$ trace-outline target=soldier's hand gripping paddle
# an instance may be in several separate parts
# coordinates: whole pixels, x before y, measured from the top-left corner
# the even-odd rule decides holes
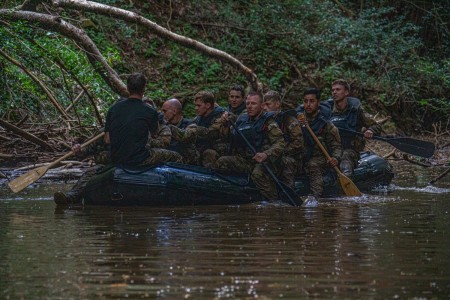
[[[274,181],[277,186],[282,192],[282,200],[294,206],[301,206],[303,202],[300,197],[296,194],[294,190],[279,180],[265,161],[261,163]],[[233,121],[229,120],[231,125],[236,131],[243,140],[247,146],[252,152],[254,155],[257,153],[254,147],[250,143],[244,135],[238,129],[236,125]]]
[[[357,186],[346,176],[341,172],[337,166],[334,166],[334,170],[337,172],[339,182],[343,191],[346,196],[361,196],[362,194],[359,190]],[[304,124],[306,125],[301,125],[305,127],[306,127],[308,131],[323,153],[326,157],[329,161],[331,158],[327,151],[322,144],[308,124]]]
[[[59,158],[50,164],[33,169],[24,174],[8,183],[8,185],[13,192],[16,193],[22,190],[39,179],[51,168],[75,153],[71,150],[70,152]],[[96,141],[104,136],[104,132],[103,132],[81,145],[82,148]]]

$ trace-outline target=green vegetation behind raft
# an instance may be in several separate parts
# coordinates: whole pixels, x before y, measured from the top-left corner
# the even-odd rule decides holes
[[[409,134],[438,128],[446,129],[450,110],[450,75],[450,43],[448,27],[444,23],[450,14],[449,1],[367,1],[363,3],[352,1],[242,1],[149,1],[102,0],[97,2],[137,12],[167,29],[228,53],[250,67],[268,88],[278,90],[293,107],[300,101],[302,90],[311,85],[323,89],[323,98],[330,96],[330,84],[334,79],[344,78],[351,82],[354,95],[362,99],[366,110],[381,117],[392,116],[392,125]],[[216,93],[221,104],[225,104],[227,88],[234,83],[245,83],[245,77],[231,66],[158,36],[141,27],[114,18],[73,9],[64,9],[59,12],[63,19],[84,29],[97,46],[109,65],[122,77],[136,71],[144,71],[150,80],[147,96],[159,104],[166,99],[176,97],[186,102],[185,111],[188,116],[193,116],[192,96],[201,89],[209,89]],[[67,108],[81,94],[70,114],[82,126],[100,126],[92,102],[97,104],[101,118],[118,97],[95,70],[79,46],[69,39],[48,28],[44,30],[32,24],[10,20],[0,16],[0,49],[11,58],[21,63],[47,87],[63,107]],[[48,100],[43,90],[20,68],[0,54],[0,117],[16,124],[26,116],[33,122],[53,122],[61,114]],[[4,9],[21,5],[23,1],[7,0],[0,7]],[[83,94],[80,83],[89,91],[89,95]],[[37,6],[37,12],[48,13],[42,7]]]

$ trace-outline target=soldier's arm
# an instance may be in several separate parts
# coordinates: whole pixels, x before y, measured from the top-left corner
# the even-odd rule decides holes
[[[299,153],[304,153],[305,149],[302,130],[300,124],[294,117],[288,119],[287,129],[289,136],[289,143],[287,143],[287,146],[285,152],[289,155],[291,155]]]
[[[375,134],[377,135],[381,133],[381,126],[371,117],[367,114],[361,109],[360,109],[358,113],[359,113],[358,119],[360,120],[362,126],[366,128],[366,130],[369,130],[373,132],[373,134]]]
[[[325,142],[330,156],[335,158],[339,161],[341,160],[342,156],[342,148],[341,139],[339,133],[339,131],[332,123],[328,122],[326,126],[327,126],[326,131],[327,133],[325,137]]]
[[[278,157],[282,155],[285,149],[286,145],[281,129],[278,127],[277,123],[273,120],[268,120],[266,123],[267,129],[266,133],[270,145],[269,149],[265,150],[264,153],[269,157],[273,156],[274,157]]]
[[[162,148],[167,149],[169,146],[171,141],[172,135],[172,134],[169,127],[165,125],[163,125],[158,133],[158,135],[150,140],[150,147],[153,148]]]

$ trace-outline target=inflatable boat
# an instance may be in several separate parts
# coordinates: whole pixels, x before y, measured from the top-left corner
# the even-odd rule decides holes
[[[162,206],[209,205],[238,205],[261,201],[263,200],[258,190],[250,179],[249,174],[238,174],[226,173],[201,167],[176,163],[167,163],[167,164],[151,167],[126,168],[116,167],[107,168],[94,176],[87,183],[83,198],[83,205],[129,205]],[[363,152],[359,164],[351,178],[362,192],[369,192],[376,188],[389,185],[394,176],[392,166],[384,159],[372,153]],[[335,174],[331,173],[324,175],[324,197],[335,197],[342,194]],[[309,182],[307,176],[301,176],[296,179],[294,191],[301,197],[309,194]]]

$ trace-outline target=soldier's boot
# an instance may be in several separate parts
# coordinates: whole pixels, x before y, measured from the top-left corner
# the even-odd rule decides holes
[[[348,177],[351,177],[353,172],[352,173],[352,168],[350,163],[347,161],[342,161],[340,164],[340,169],[343,174]]]
[[[67,194],[57,191],[59,192],[55,192],[54,197],[54,202],[58,205],[66,205],[78,203],[81,201],[80,197],[76,195],[71,191],[70,190]]]

